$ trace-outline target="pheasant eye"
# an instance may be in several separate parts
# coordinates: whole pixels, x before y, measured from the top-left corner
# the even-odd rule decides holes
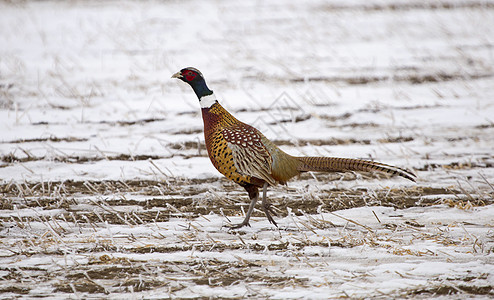
[[[187,81],[191,81],[195,79],[196,75],[195,73],[191,71],[187,71],[185,74],[185,77]]]

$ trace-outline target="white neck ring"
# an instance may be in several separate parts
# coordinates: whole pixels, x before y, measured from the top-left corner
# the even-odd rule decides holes
[[[203,108],[209,108],[214,104],[217,102],[216,98],[214,94],[213,92],[213,94],[201,97],[199,100],[202,109]]]

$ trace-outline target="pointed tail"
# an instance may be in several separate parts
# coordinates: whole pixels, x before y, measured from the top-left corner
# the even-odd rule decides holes
[[[391,175],[398,175],[414,182],[416,181],[416,175],[405,169],[381,163],[357,159],[340,158],[330,157],[296,157],[302,162],[298,168],[299,171],[318,171],[333,172],[356,171],[365,171],[363,172],[377,171]]]

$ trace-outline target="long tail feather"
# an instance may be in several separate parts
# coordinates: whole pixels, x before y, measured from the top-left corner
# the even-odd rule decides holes
[[[318,171],[333,172],[356,171],[363,171],[365,172],[376,171],[392,175],[398,175],[414,182],[416,181],[416,176],[410,171],[397,167],[381,163],[357,159],[326,157],[296,157],[302,162],[298,169],[300,171]]]

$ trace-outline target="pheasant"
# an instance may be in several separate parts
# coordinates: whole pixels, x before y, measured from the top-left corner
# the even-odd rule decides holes
[[[219,104],[212,90],[209,89],[201,72],[195,68],[189,67],[181,70],[172,76],[185,82],[191,86],[199,100],[202,112],[205,141],[208,154],[213,165],[220,173],[241,186],[248,192],[251,203],[242,223],[230,225],[229,228],[236,229],[248,225],[250,217],[259,198],[259,188],[262,188],[262,209],[270,223],[277,226],[271,214],[273,213],[270,202],[266,199],[267,187],[285,183],[293,177],[308,171],[344,172],[349,171],[377,171],[393,175],[398,175],[415,182],[415,175],[408,170],[386,164],[358,159],[330,157],[300,157],[292,156],[284,152],[255,128],[238,120]]]

